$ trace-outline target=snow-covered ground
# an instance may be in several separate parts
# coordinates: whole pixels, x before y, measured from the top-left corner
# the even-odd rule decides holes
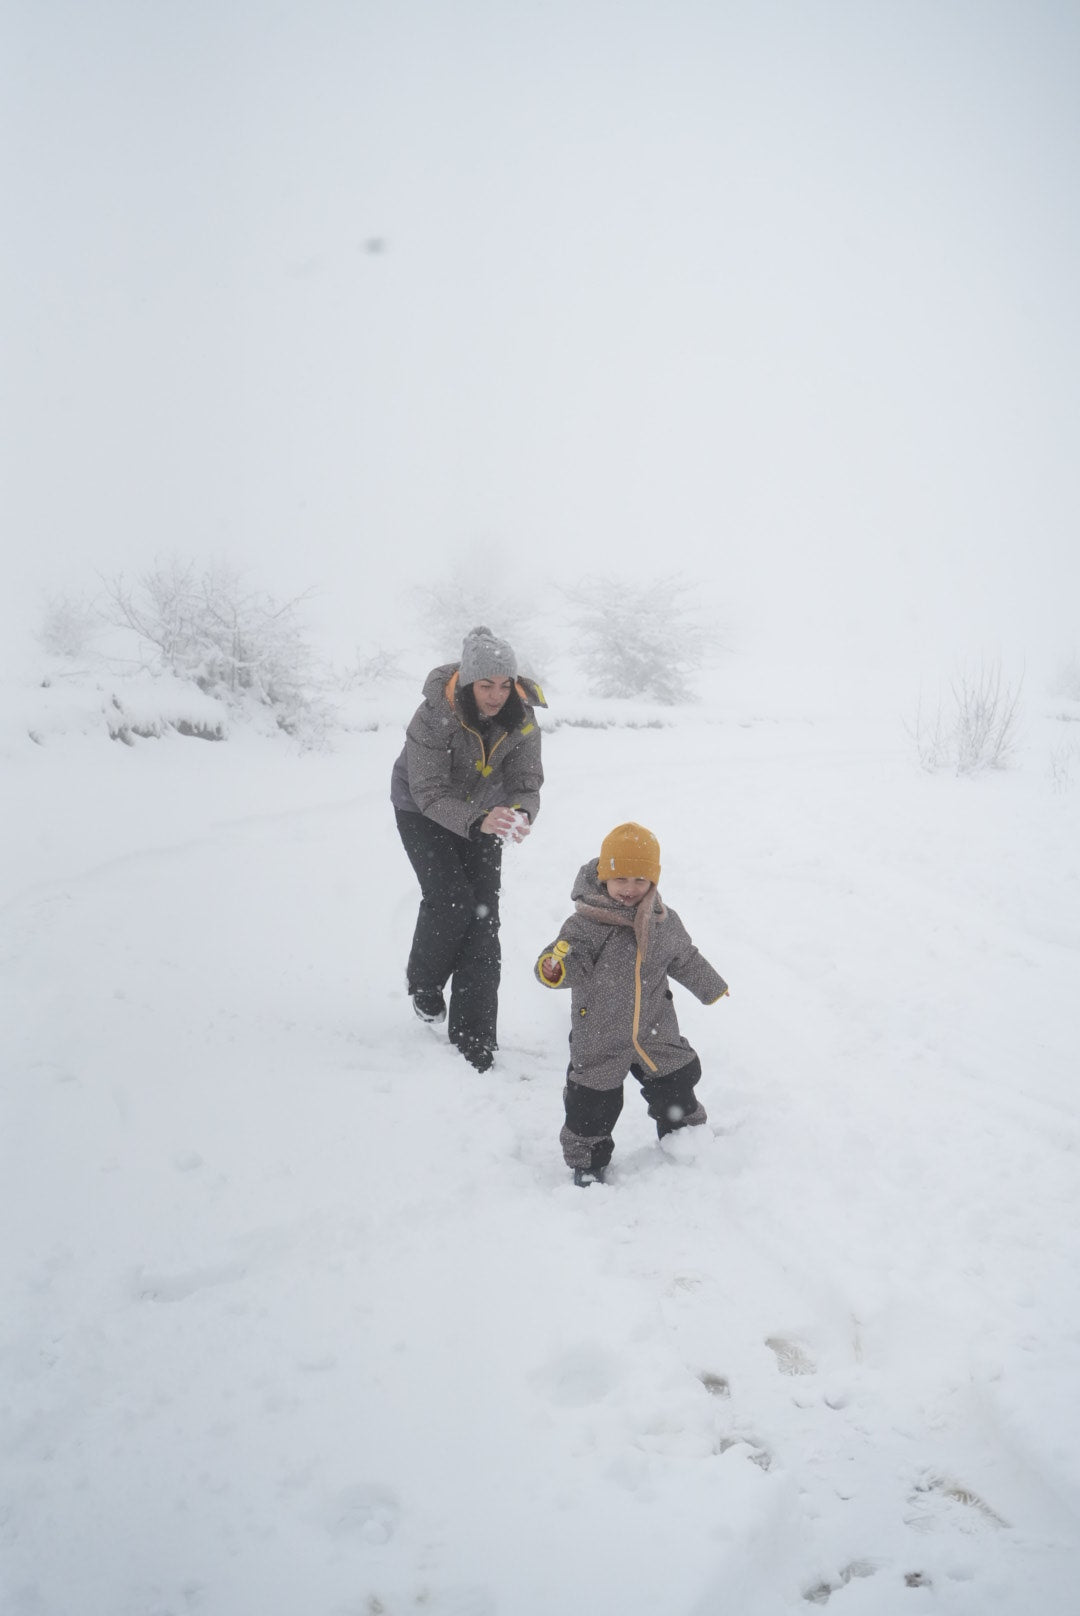
[[[108,740],[99,728],[29,739],[10,715],[3,741],[6,798],[2,927],[5,1195],[0,1608],[6,1616],[714,1616],[771,1616],[827,1603],[838,1616],[1069,1616],[1080,1608],[1080,1180],[1080,790],[1064,760],[1076,728],[1030,708],[1018,768],[965,780],[920,772],[899,714],[887,702],[809,707],[747,697],[670,714],[657,729],[569,727],[552,690],[544,810],[533,837],[505,859],[501,1049],[495,1070],[480,1077],[410,1014],[402,977],[417,895],[386,801],[400,725],[381,725],[307,757],[265,738]],[[676,989],[683,1029],[702,1056],[709,1128],[657,1145],[631,1080],[608,1187],[574,1190],[557,1150],[568,1006],[532,981],[532,960],[567,912],[570,879],[608,828],[629,817],[655,828],[663,848],[662,890],[732,989],[710,1010]],[[411,687],[384,699],[403,723],[419,696]]]

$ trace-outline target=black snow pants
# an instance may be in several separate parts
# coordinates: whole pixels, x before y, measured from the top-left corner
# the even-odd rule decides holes
[[[623,1085],[610,1089],[593,1089],[575,1080],[570,1067],[564,1092],[565,1122],[559,1137],[567,1166],[594,1169],[606,1168],[612,1157],[614,1146],[612,1133],[623,1107]],[[687,1064],[667,1076],[649,1075],[636,1061],[629,1070],[639,1083],[650,1115],[655,1120],[658,1138],[689,1125],[699,1125],[707,1122],[707,1115],[693,1091],[702,1074],[700,1059],[696,1055]]]
[[[407,967],[408,991],[442,990],[451,982],[448,1022],[449,1038],[469,1060],[488,1060],[497,1043],[497,1015],[501,962],[499,919],[502,842],[497,836],[484,834],[473,840],[462,838],[422,814],[395,810],[398,831],[421,888],[422,897]]]

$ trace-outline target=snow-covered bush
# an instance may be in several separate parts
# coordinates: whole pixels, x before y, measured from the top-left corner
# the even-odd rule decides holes
[[[143,574],[130,584],[120,577],[107,581],[104,614],[112,626],[137,636],[138,655],[128,661],[133,668],[169,673],[234,706],[257,705],[271,709],[275,726],[308,742],[316,739],[325,719],[312,692],[312,658],[299,617],[300,599],[283,602],[246,584],[239,573],[225,565],[203,570],[174,560]]]
[[[990,768],[1005,768],[1012,758],[1018,739],[1021,681],[1014,686],[1004,683],[1000,663],[962,670],[950,684],[948,703],[941,698],[931,719],[919,703],[914,724],[908,727],[914,739],[921,765],[930,772],[949,767],[959,774],[971,774]]]
[[[678,576],[637,584],[609,577],[586,580],[572,595],[578,609],[572,618],[574,658],[588,679],[593,695],[623,699],[641,699],[668,706],[696,699],[691,680],[720,641],[714,625],[706,620],[688,582]]]
[[[180,735],[216,741],[226,739],[228,714],[221,702],[195,688],[192,684],[165,673],[142,673],[112,685],[102,697],[101,708],[110,737],[131,746],[139,739],[162,738],[172,731]]]

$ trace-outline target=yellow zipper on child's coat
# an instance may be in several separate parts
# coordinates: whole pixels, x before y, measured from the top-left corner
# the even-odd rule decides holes
[[[636,1050],[650,1070],[654,1072],[658,1071],[657,1065],[651,1060],[642,1047],[638,1040],[642,989],[641,984],[641,953],[640,945],[636,947],[635,964],[635,988],[634,1009],[632,1031],[632,1041]]]

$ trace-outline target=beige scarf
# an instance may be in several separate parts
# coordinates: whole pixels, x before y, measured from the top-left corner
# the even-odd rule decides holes
[[[590,903],[584,899],[577,899],[575,906],[577,912],[586,918],[603,924],[628,926],[633,927],[641,960],[645,961],[655,911],[656,918],[665,918],[666,910],[657,888],[654,884],[632,911],[621,906],[613,909],[601,908]]]

